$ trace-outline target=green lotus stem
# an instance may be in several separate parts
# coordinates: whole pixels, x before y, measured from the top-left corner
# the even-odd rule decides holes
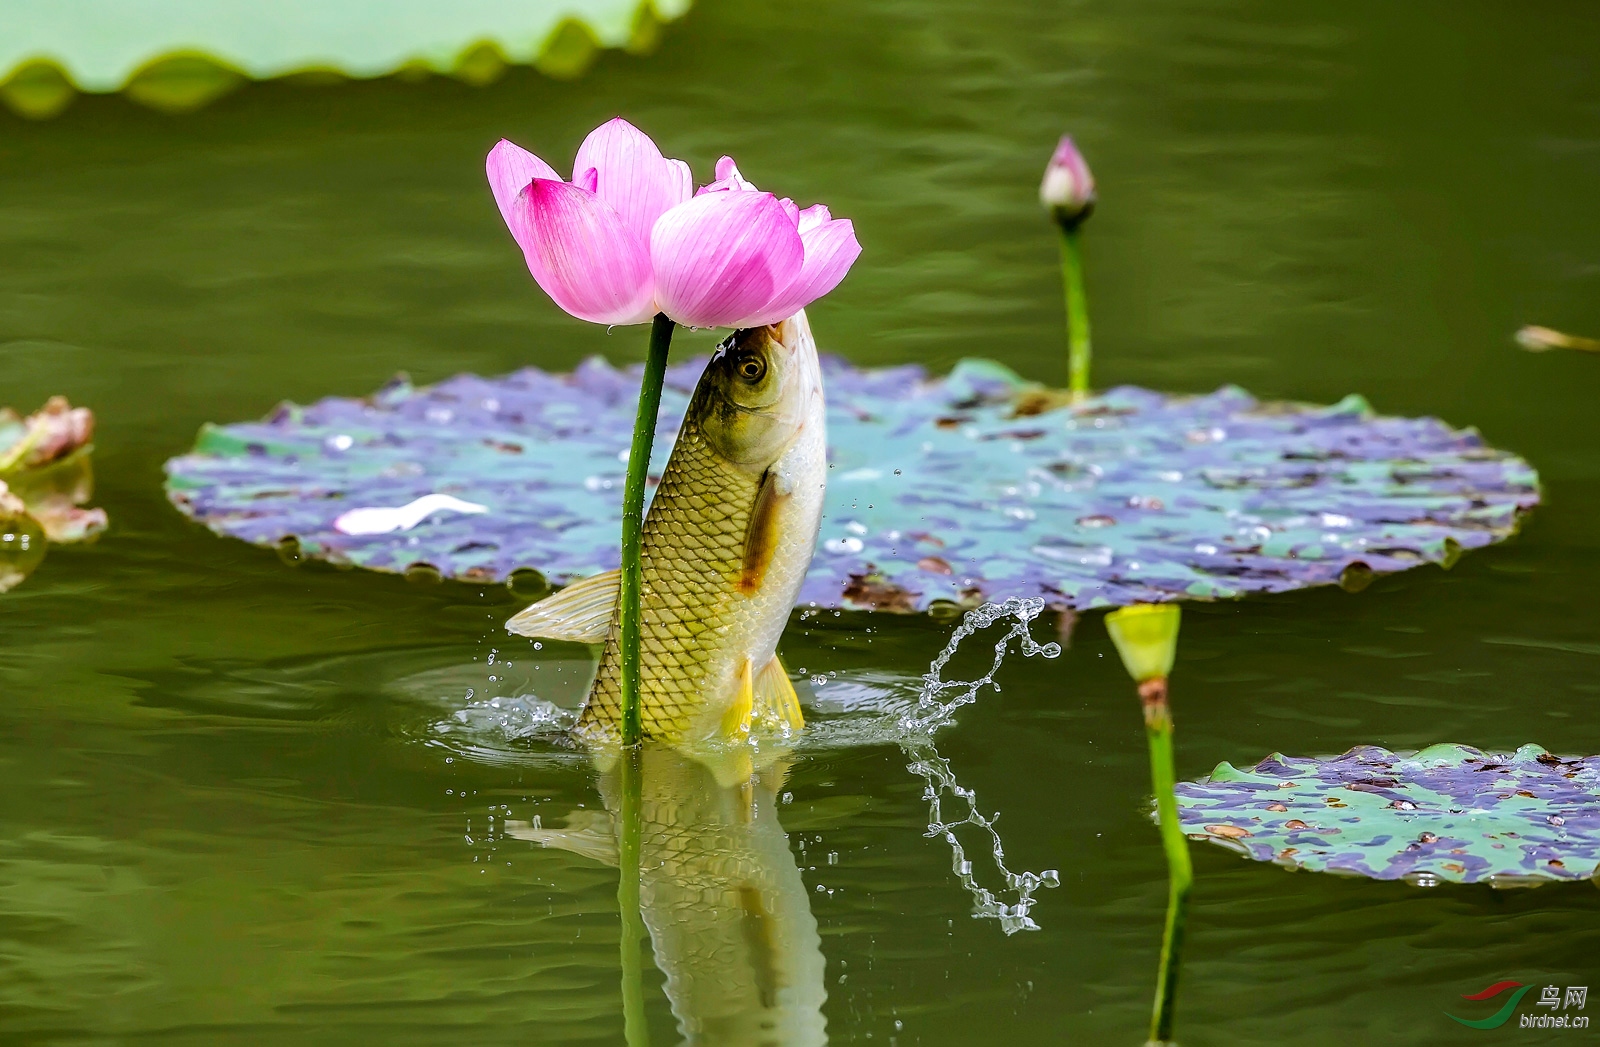
[[[637,745],[641,738],[640,697],[641,538],[644,509],[644,496],[668,353],[675,323],[664,314],[657,314],[653,321],[626,473],[622,520],[622,556],[620,582],[619,639],[622,740],[627,747]]]
[[[1079,234],[1080,226],[1076,224],[1069,226],[1060,225],[1062,266],[1066,313],[1068,345],[1069,390],[1074,400],[1086,399],[1090,393],[1091,346],[1089,321]]]
[[[1129,675],[1137,682],[1146,729],[1153,791],[1156,799],[1158,822],[1169,873],[1168,903],[1157,983],[1147,1047],[1164,1047],[1171,1044],[1186,918],[1187,900],[1193,877],[1187,839],[1181,829],[1175,792],[1176,777],[1173,754],[1173,724],[1168,701],[1168,677],[1173,668],[1182,612],[1176,603],[1136,604],[1110,612],[1105,619],[1107,630]]]
[[[641,941],[645,935],[640,902],[641,775],[639,750],[636,746],[623,753],[621,760],[621,794],[618,850],[620,877],[618,892],[620,920],[620,953],[625,1043],[630,1047],[647,1047],[649,1040],[645,1013]]]
[[[1192,869],[1187,841],[1180,824],[1175,791],[1176,778],[1173,754],[1173,724],[1167,700],[1167,679],[1160,677],[1141,683],[1140,694],[1144,709],[1153,790],[1156,798],[1160,832],[1169,872],[1169,894],[1158,978],[1152,1014],[1149,1040],[1152,1045],[1169,1044],[1172,1038],[1189,891],[1192,884]]]

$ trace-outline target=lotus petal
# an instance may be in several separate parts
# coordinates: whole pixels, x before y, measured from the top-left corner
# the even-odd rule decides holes
[[[716,180],[701,188],[696,195],[725,191],[745,191],[752,192],[759,191],[755,185],[744,179],[740,173],[734,160],[728,156],[722,156],[716,164]]]
[[[598,179],[592,190],[618,214],[642,244],[648,244],[653,227],[662,214],[692,197],[692,179],[688,165],[681,161],[664,158],[654,141],[620,116],[595,129],[579,148],[574,167],[574,173],[595,170]]]
[[[535,155],[503,138],[491,150],[486,160],[486,173],[495,199],[503,219],[521,245],[523,237],[519,232],[517,201],[522,191],[536,178],[559,180],[559,175],[546,163]]]
[[[772,323],[787,318],[834,289],[842,280],[862,251],[849,220],[831,220],[825,207],[818,205],[800,214],[799,231],[805,252],[801,273],[761,313],[751,320],[750,326]]]
[[[677,322],[694,327],[750,327],[752,319],[766,313],[777,292],[789,286],[802,271],[806,251],[795,224],[774,195],[757,192],[719,192],[700,195],[663,215],[656,225],[651,239],[651,256],[656,276],[656,300],[661,310]]]
[[[529,269],[540,287],[565,311],[584,320],[605,324],[628,324],[648,321],[655,313],[650,258],[644,246],[617,214],[593,192],[566,182],[537,178],[521,193],[518,218],[525,228],[522,244]]]

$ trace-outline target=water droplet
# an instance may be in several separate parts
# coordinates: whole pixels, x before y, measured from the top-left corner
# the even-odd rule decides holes
[[[1345,566],[1340,575],[1338,583],[1346,592],[1358,593],[1369,587],[1376,575],[1372,568],[1364,562],[1354,561]]]
[[[404,570],[404,578],[409,582],[420,584],[437,584],[443,582],[443,577],[439,569],[431,564],[419,561],[411,564]]]

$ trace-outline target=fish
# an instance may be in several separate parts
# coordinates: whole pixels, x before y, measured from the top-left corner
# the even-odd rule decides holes
[[[767,1044],[776,1047],[819,1047],[826,1043],[826,962],[805,882],[779,816],[777,797],[786,769],[781,760],[765,766],[749,781],[730,786],[721,784],[714,770],[677,748],[647,743],[638,755],[638,847],[640,911],[680,1034],[686,1044]],[[622,850],[624,770],[619,760],[599,778],[604,808],[572,810],[563,828],[547,828],[527,821],[507,820],[507,835],[616,867]]]
[[[679,744],[748,738],[753,723],[793,732],[805,723],[798,696],[775,651],[817,544],[824,502],[827,452],[822,378],[813,336],[803,310],[778,324],[736,331],[718,346],[697,384],[671,454],[643,522],[641,547],[640,718],[643,737]],[[615,745],[621,738],[618,592],[620,571],[614,570],[577,581],[515,615],[505,628],[526,637],[604,644],[596,675],[573,732],[587,744]]]

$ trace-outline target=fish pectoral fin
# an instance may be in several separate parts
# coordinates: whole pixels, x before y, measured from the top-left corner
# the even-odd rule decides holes
[[[738,891],[741,914],[740,927],[749,959],[749,967],[755,981],[761,1005],[765,1010],[778,1006],[778,996],[783,980],[779,963],[778,928],[760,889],[752,885],[742,885]]]
[[[790,496],[789,492],[782,490],[777,474],[770,468],[763,476],[752,505],[745,536],[742,564],[738,586],[740,592],[748,596],[759,590],[780,538],[779,529],[779,509]]]
[[[753,693],[755,714],[759,717],[774,717],[792,729],[798,730],[804,726],[804,719],[797,693],[778,657],[774,655],[753,681]]]
[[[745,659],[742,663],[735,698],[723,716],[721,724],[722,733],[725,737],[732,738],[745,736],[749,734],[754,698],[753,681],[749,659]]]
[[[613,816],[608,812],[580,810],[572,812],[564,829],[548,829],[534,826],[531,822],[509,821],[504,823],[507,834],[515,838],[570,852],[612,867],[619,865],[618,850]]]
[[[509,632],[526,637],[587,643],[601,643],[606,639],[614,609],[619,599],[620,568],[579,580],[533,604],[510,619],[505,626]]]

